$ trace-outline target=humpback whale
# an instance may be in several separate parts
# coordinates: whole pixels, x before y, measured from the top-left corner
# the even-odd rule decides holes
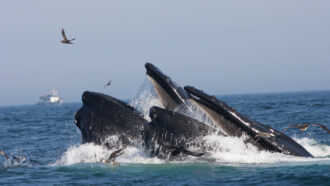
[[[209,126],[194,119],[177,112],[172,111],[164,109],[155,106],[150,109],[150,117],[152,121],[146,124],[143,131],[143,136],[145,147],[150,151],[151,155],[157,156],[161,158],[167,158],[168,154],[171,158],[180,154],[186,155],[199,156],[203,155],[205,152],[194,152],[187,149],[192,146],[194,147],[199,146],[201,149],[202,141],[202,137],[203,137],[209,134],[225,135],[217,130]]]
[[[123,145],[130,145],[135,140],[139,140],[142,138],[140,136],[143,126],[147,121],[132,107],[126,103],[122,101],[107,95],[100,93],[86,91],[83,93],[82,98],[83,105],[75,114],[75,122],[76,126],[81,130],[83,143],[92,142],[96,144],[103,144],[105,139],[109,136],[115,135],[118,137],[118,141]],[[120,144],[116,144],[106,143],[105,145],[110,148],[119,147]]]
[[[266,125],[253,121],[237,112],[235,109],[229,106],[225,103],[219,100],[213,96],[207,94],[202,91],[190,86],[187,86],[183,88],[188,92],[190,96],[195,102],[198,105],[205,111],[226,134],[232,136],[241,136],[244,134],[250,137],[250,142],[255,145],[261,149],[282,153],[290,155],[308,157],[313,157],[308,151],[296,142],[286,135],[281,132]]]

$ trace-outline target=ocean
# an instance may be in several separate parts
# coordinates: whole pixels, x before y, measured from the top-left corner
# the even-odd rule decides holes
[[[42,106],[38,105],[4,106],[0,107],[0,148],[10,156],[27,157],[23,163],[15,163],[0,156],[0,185],[154,185],[283,185],[330,185],[330,134],[318,127],[310,127],[304,132],[291,128],[284,132],[308,150],[315,158],[296,157],[282,154],[263,151],[259,151],[253,147],[245,145],[242,139],[233,137],[207,136],[208,144],[217,148],[205,158],[190,157],[182,161],[170,162],[153,157],[149,157],[142,148],[128,147],[123,155],[116,159],[121,165],[117,167],[111,164],[99,163],[101,158],[109,156],[110,152],[103,147],[92,144],[81,144],[81,134],[74,122],[74,113],[81,107],[82,103],[65,103],[60,106]],[[216,96],[218,98],[250,118],[279,130],[290,124],[307,123],[321,123],[330,128],[330,91],[314,91],[312,92],[299,92]],[[139,107],[146,108],[153,102],[139,94]],[[137,102],[131,103],[136,106]]]

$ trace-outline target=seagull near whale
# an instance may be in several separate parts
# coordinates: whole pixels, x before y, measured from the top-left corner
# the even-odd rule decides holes
[[[73,44],[71,41],[75,40],[75,38],[68,40],[65,33],[64,29],[62,27],[62,34],[63,40],[61,40],[62,43],[67,44]]]
[[[0,154],[2,155],[7,159],[9,159],[8,155],[4,152],[5,151],[0,150]]]
[[[330,134],[330,130],[324,125],[323,124],[315,123],[310,124],[306,123],[307,124],[301,124],[289,125],[284,129],[281,131],[285,132],[288,128],[292,127],[293,128],[297,128],[301,131],[306,131],[308,127],[312,126],[316,126],[320,127],[324,130],[328,132],[328,134]]]
[[[111,80],[106,84],[105,83],[104,88],[111,85],[112,80]]]
[[[27,159],[26,158],[24,155],[20,157],[12,156],[12,160],[16,161],[18,163],[23,162]],[[7,159],[11,159],[4,151],[0,150],[0,154],[2,155]]]
[[[125,149],[125,148],[126,147],[122,148],[113,152],[114,153],[111,153],[110,157],[107,159],[106,160],[102,159],[101,162],[107,163],[111,163],[110,162],[116,166],[119,166],[120,164],[116,162],[115,163],[115,158],[123,154],[123,153],[120,152]]]

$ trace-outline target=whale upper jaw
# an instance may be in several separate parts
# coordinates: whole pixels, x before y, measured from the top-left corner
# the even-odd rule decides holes
[[[155,90],[159,97],[164,108],[166,108],[172,110],[178,105],[184,103],[189,97],[185,90],[182,88],[169,77],[159,70],[157,67],[150,63],[146,63],[145,65],[146,71],[147,69],[146,73],[148,77],[151,81]]]

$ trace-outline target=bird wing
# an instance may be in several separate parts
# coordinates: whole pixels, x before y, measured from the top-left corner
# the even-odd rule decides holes
[[[323,124],[315,123],[316,124],[311,124],[311,126],[319,126],[330,134],[330,130],[324,125]]]
[[[0,154],[2,154],[6,159],[10,159],[9,158],[4,151],[0,150]]]
[[[68,40],[67,39],[64,29],[62,27],[62,36],[64,40]]]
[[[292,127],[296,127],[296,125],[288,125],[287,127],[282,130],[282,132],[285,132],[288,128]]]
[[[108,86],[110,86],[111,82],[111,80],[106,84],[105,83],[104,88]]]
[[[112,153],[111,154],[109,158],[110,160],[113,159],[114,161],[114,158],[122,154],[119,154],[121,151],[125,149],[125,148],[126,147],[122,148],[118,150],[117,150]]]

